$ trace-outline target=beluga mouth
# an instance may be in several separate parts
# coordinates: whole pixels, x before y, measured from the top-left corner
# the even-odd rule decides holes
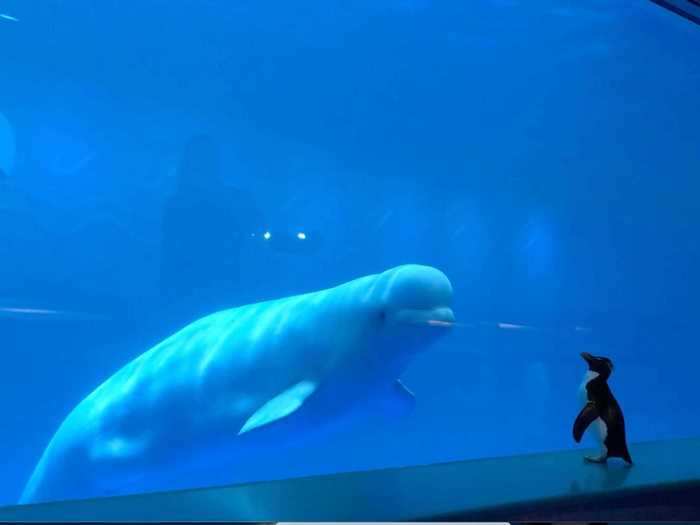
[[[386,319],[389,323],[400,325],[413,325],[439,327],[443,328],[452,326],[455,322],[455,316],[450,306],[452,302],[453,292],[451,284],[445,274],[433,267],[412,264],[408,264],[391,269],[378,275],[375,289],[380,290],[381,296],[380,304]]]
[[[391,320],[398,323],[404,324],[431,326],[448,328],[455,324],[455,317],[451,308],[443,306],[427,309],[403,309],[399,310],[390,316]]]

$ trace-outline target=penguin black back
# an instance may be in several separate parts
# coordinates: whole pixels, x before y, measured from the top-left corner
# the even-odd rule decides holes
[[[606,357],[594,356],[588,353],[582,353],[581,356],[588,364],[587,380],[585,384],[585,404],[574,423],[573,430],[574,439],[578,444],[586,430],[594,421],[599,420],[599,427],[601,431],[602,453],[598,458],[585,458],[592,462],[605,462],[608,457],[618,457],[624,459],[628,464],[632,464],[632,459],[629,453],[626,440],[625,420],[620,406],[613,394],[607,382],[614,368],[612,361]]]

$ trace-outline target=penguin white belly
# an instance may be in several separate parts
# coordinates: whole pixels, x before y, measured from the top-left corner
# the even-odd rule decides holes
[[[595,425],[597,437],[602,450],[603,455],[607,455],[607,448],[605,444],[605,441],[607,437],[607,426],[603,420],[598,418],[592,423]]]
[[[601,418],[598,418],[593,421],[592,426],[594,430],[595,437],[602,449],[603,454],[607,454],[607,449],[605,445],[605,441],[607,437],[607,426]],[[588,399],[586,387],[588,382],[596,378],[600,374],[589,370],[586,373],[579,389],[579,395],[582,407],[588,403]]]
[[[588,399],[586,387],[588,382],[596,378],[599,374],[591,371],[587,371],[579,388],[579,396],[582,406],[585,406],[586,403],[587,405]]]

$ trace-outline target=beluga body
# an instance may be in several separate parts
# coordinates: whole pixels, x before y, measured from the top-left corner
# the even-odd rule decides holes
[[[411,410],[415,397],[398,379],[415,356],[448,331],[453,322],[451,283],[443,273],[429,266],[404,265],[320,291],[221,311],[197,320],[134,359],[101,384],[69,413],[47,446],[22,494],[21,503],[94,497],[227,484],[240,459],[287,442],[298,442],[343,426],[347,421],[374,412],[403,414]]]

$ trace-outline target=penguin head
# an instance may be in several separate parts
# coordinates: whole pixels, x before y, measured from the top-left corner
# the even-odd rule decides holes
[[[614,367],[612,362],[609,358],[600,356],[594,356],[584,351],[581,356],[587,363],[590,371],[594,372],[605,378],[610,376]]]

